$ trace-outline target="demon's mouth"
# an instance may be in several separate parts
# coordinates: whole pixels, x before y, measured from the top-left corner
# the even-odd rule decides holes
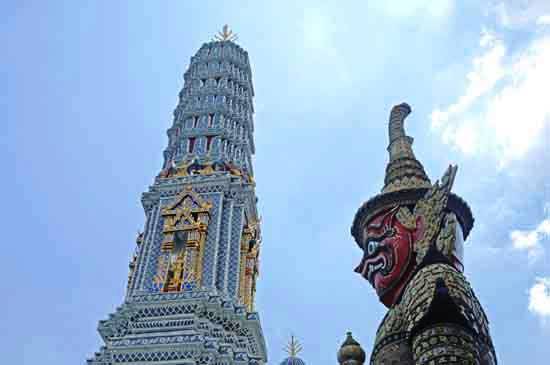
[[[367,280],[373,285],[374,285],[374,274],[386,268],[387,264],[385,263],[387,262],[383,255],[376,260],[367,264],[366,267],[367,271],[366,276]]]
[[[383,252],[385,253],[380,253],[375,257],[367,259],[364,264],[362,272],[362,276],[366,278],[371,284],[371,285],[375,286],[374,277],[375,279],[375,274],[379,273],[384,276],[389,274],[391,272],[393,264],[390,252]]]

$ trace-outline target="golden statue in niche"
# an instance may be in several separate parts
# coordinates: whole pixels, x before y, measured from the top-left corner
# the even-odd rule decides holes
[[[162,291],[166,292],[179,291],[183,282],[183,272],[185,259],[185,255],[188,231],[180,231],[175,234],[174,246],[171,250],[169,257],[169,268],[166,275],[165,284]]]
[[[249,222],[243,229],[241,240],[240,274],[239,285],[239,298],[246,307],[249,312],[252,312],[254,308],[254,299],[256,288],[256,280],[259,274],[259,249],[261,238],[260,240],[259,222]]]
[[[213,207],[211,203],[205,201],[189,187],[175,199],[175,202],[163,209],[162,214],[164,221],[163,233],[164,237],[161,247],[162,253],[158,260],[157,274],[153,280],[155,285],[163,292],[173,292],[200,287],[202,270],[202,258],[210,216],[209,211]]]

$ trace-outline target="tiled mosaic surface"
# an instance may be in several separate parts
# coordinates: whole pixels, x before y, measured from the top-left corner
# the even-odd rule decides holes
[[[99,322],[99,330],[106,344],[87,363],[91,365],[102,365],[122,363],[149,364],[171,363],[228,365],[233,364],[263,365],[267,361],[265,343],[257,313],[247,313],[246,308],[237,304],[239,252],[245,210],[248,217],[257,218],[254,186],[226,173],[208,176],[198,175],[159,179],[141,197],[146,216],[142,242],[137,249],[135,270],[131,276],[125,301],[108,319]],[[238,166],[252,175],[252,156],[254,152],[252,106],[253,87],[251,81],[251,72],[247,53],[233,42],[211,42],[203,45],[191,61],[191,65],[184,75],[185,83],[180,93],[180,101],[174,112],[174,123],[168,131],[169,142],[164,152],[164,168],[183,159],[215,160],[220,159]],[[154,282],[160,256],[167,254],[161,252],[163,221],[160,210],[169,204],[188,186],[212,205],[202,261],[202,287],[191,286],[180,292],[163,293],[161,281]],[[195,138],[194,150],[190,153],[189,138]],[[211,147],[207,149],[207,136],[213,136]]]
[[[225,292],[226,288],[227,268],[227,262],[229,255],[231,220],[233,209],[233,201],[225,199],[222,210],[222,216],[220,228],[220,239],[218,245],[218,249],[216,273],[216,280],[215,287],[221,292]]]
[[[243,211],[244,209],[242,205],[236,205],[233,209],[233,214],[232,218],[230,247],[227,278],[227,292],[231,298],[236,298],[238,293],[239,276],[240,268],[240,257],[241,235],[243,227]]]

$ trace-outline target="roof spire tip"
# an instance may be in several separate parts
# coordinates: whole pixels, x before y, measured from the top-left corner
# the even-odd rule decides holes
[[[222,28],[222,30],[217,33],[212,40],[217,41],[236,41],[238,38],[237,34],[232,31],[226,23]]]

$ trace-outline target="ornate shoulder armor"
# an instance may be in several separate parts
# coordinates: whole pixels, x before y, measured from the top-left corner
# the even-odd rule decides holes
[[[494,350],[488,329],[488,320],[472,289],[463,274],[448,264],[439,263],[424,267],[416,273],[405,289],[401,301],[389,310],[378,330],[371,360],[371,364],[382,364],[377,359],[379,353],[387,353],[390,345],[394,352],[398,348],[402,348],[398,353],[404,353],[408,352],[412,362],[413,343],[418,335],[429,336],[425,333],[425,329],[432,329],[431,333],[442,333],[465,340],[472,338],[477,348],[481,349],[479,356],[489,359],[484,364],[495,364]]]

